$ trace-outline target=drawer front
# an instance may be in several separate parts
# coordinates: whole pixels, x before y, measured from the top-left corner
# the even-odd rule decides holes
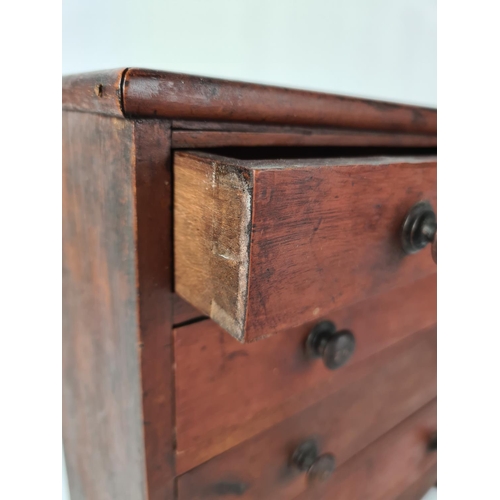
[[[333,453],[339,467],[365,447],[435,398],[436,392],[436,335],[434,329],[411,336],[402,341],[404,348],[394,349],[390,358],[374,372],[281,423],[213,458],[178,478],[179,500],[215,499],[224,494],[247,499],[291,499],[308,489],[309,481],[307,475],[291,464],[291,457],[299,445],[312,439],[316,442],[321,453]]]
[[[366,448],[335,471],[330,480],[323,483],[310,484],[306,492],[298,496],[295,500],[394,500],[420,500],[432,485],[436,476],[436,451],[428,445],[437,430],[436,401],[433,401]]]
[[[365,374],[380,364],[382,360],[373,358],[374,354],[409,335],[434,325],[436,321],[436,275],[432,275],[406,287],[396,289],[336,311],[322,319],[331,320],[340,331],[347,329],[354,335],[356,346],[351,358],[340,369],[328,369],[322,358],[310,358],[306,353],[306,340],[317,321],[278,334],[263,341],[242,345],[228,335],[212,321],[207,320],[174,330],[176,400],[177,472],[183,472],[218,454],[279,422],[284,418],[300,411]]]
[[[177,293],[239,340],[251,341],[314,319],[333,309],[417,280],[435,272],[435,266],[427,250],[408,256],[403,251],[400,238],[402,224],[409,209],[418,201],[426,200],[436,207],[436,161],[434,157],[373,158],[269,161],[243,161],[199,153],[177,152],[174,161],[174,206],[175,286]]]
[[[397,500],[422,500],[427,492],[436,484],[437,480],[437,464],[435,464],[421,476],[413,483],[402,493],[394,498]]]

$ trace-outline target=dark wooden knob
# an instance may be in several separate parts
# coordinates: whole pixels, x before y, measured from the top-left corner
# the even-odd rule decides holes
[[[437,433],[433,433],[429,438],[427,445],[427,448],[429,452],[436,452],[437,450]]]
[[[335,457],[329,453],[319,455],[318,446],[314,440],[308,440],[301,444],[294,452],[292,456],[292,462],[294,466],[307,473],[309,479],[313,481],[325,481],[331,476],[335,469]]]
[[[321,455],[314,461],[312,465],[309,469],[307,473],[310,480],[315,481],[322,482],[328,480],[333,473],[335,469],[335,458],[331,453],[326,453]]]
[[[432,242],[431,250],[431,254],[434,261],[437,265],[437,231]]]
[[[322,357],[325,365],[329,369],[333,370],[341,367],[349,360],[354,352],[356,344],[354,335],[349,330],[336,331],[335,325],[329,321],[322,321],[313,328],[308,337],[306,343],[306,350],[311,358]]]
[[[425,200],[414,205],[408,213],[403,223],[401,235],[402,246],[405,253],[410,254],[418,252],[430,243],[432,243],[431,254],[434,261],[437,262],[437,219],[431,205]]]

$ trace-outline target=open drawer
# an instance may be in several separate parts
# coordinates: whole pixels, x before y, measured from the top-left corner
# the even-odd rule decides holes
[[[401,246],[401,227],[407,213],[415,203],[424,200],[436,208],[436,158],[432,156],[376,157],[282,160],[244,160],[223,157],[201,152],[176,152],[174,158],[174,210],[175,288],[177,293],[239,340],[248,342],[323,316],[330,310],[409,283],[436,271],[428,250],[407,256]]]

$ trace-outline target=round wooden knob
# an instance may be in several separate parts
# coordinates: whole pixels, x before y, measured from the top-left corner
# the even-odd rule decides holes
[[[427,448],[429,452],[436,452],[437,450],[437,433],[433,433],[430,437],[427,444]]]
[[[306,350],[311,358],[322,357],[325,365],[329,369],[333,370],[341,367],[350,359],[355,350],[356,344],[354,335],[349,330],[336,331],[335,325],[329,321],[322,321],[313,328],[308,337],[306,343]]]
[[[325,453],[317,458],[309,469],[307,473],[310,480],[315,481],[321,482],[325,481],[330,478],[333,473],[335,469],[335,457],[329,453]]]
[[[308,440],[301,444],[294,452],[292,456],[292,462],[298,469],[307,473],[309,479],[313,481],[325,481],[331,476],[335,469],[335,457],[329,453],[319,455],[319,451],[316,442],[313,440]]]
[[[428,202],[424,201],[416,204],[411,208],[406,217],[402,226],[401,239],[403,250],[408,254],[416,253],[422,249],[430,243],[432,243],[431,252],[434,261],[437,262],[437,223],[436,216],[431,206]]]

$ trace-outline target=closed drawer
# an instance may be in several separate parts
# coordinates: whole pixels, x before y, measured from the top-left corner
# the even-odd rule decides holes
[[[388,350],[383,363],[366,376],[283,422],[213,458],[178,478],[179,500],[215,499],[225,495],[248,499],[290,499],[306,490],[309,483],[307,475],[291,464],[291,457],[299,445],[313,439],[321,453],[332,453],[339,467],[372,442],[435,398],[436,392],[436,331],[432,329],[412,336]]]
[[[418,201],[426,200],[436,207],[436,157],[390,157],[310,160],[246,161],[200,153],[176,152],[174,160],[175,291],[240,341],[252,341],[320,317],[330,310],[417,280],[435,272],[435,265],[427,252],[405,255],[400,240],[401,225],[409,209]]]
[[[426,491],[433,485],[436,477],[436,450],[434,446],[437,426],[436,409],[436,401],[433,401],[359,453],[334,472],[330,481],[311,483],[305,492],[297,497],[296,500],[409,500],[421,500]]]
[[[436,485],[437,477],[437,464],[435,464],[429,469],[406,489],[406,490],[395,498],[395,500],[422,500],[432,487]]]
[[[355,340],[354,352],[344,365],[335,369],[329,369],[321,358],[312,358],[305,352],[308,335],[318,325],[316,321],[280,333],[260,342],[241,344],[227,334],[212,321],[207,320],[174,330],[176,402],[177,472],[184,472],[307,407],[380,366],[389,355],[374,358],[373,355],[409,335],[436,324],[436,275],[432,275],[411,285],[393,290],[350,306],[338,310],[320,319],[333,321],[339,331],[351,331]]]

